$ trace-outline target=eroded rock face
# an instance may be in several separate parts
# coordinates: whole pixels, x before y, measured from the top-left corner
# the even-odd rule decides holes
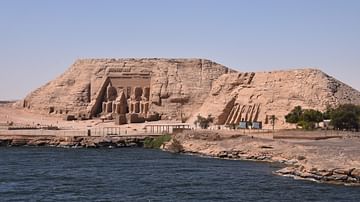
[[[276,116],[276,128],[283,128],[292,127],[285,123],[284,116],[296,106],[321,110],[325,110],[327,106],[334,106],[346,103],[360,104],[360,93],[356,90],[316,69],[302,69],[285,71],[263,72],[237,72],[212,61],[200,59],[85,59],[76,61],[63,75],[36,90],[27,96],[21,103],[22,107],[53,114],[69,114],[82,118],[100,116],[115,118],[121,116],[121,123],[126,123],[127,117],[137,121],[144,120],[155,120],[155,116],[162,119],[185,120],[192,124],[198,114],[205,116],[211,114],[215,119],[215,123],[221,125],[229,125],[238,124],[242,121],[261,122],[264,128],[271,128],[271,117]]]
[[[163,119],[171,118],[176,120],[180,117],[189,117],[193,115],[195,109],[200,108],[210,91],[212,82],[221,75],[233,71],[221,65],[208,60],[198,59],[85,59],[76,61],[63,75],[36,90],[28,95],[20,105],[25,108],[52,114],[73,114],[80,117],[88,117],[113,114],[114,113],[134,113],[139,117],[146,119],[160,114]]]
[[[287,128],[292,126],[285,123],[284,116],[292,110],[296,106],[301,106],[306,109],[307,108],[317,109],[321,111],[326,110],[327,106],[334,106],[347,103],[360,104],[360,93],[356,90],[316,69],[301,69],[297,70],[248,73],[233,73],[220,76],[213,84],[212,89],[198,113],[204,116],[210,114],[215,117],[216,124],[239,124],[240,121],[257,121],[262,122],[264,127],[271,128],[271,122],[270,117],[274,114],[276,118],[276,128]]]

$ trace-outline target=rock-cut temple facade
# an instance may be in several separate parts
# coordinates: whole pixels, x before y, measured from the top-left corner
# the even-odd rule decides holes
[[[307,68],[293,70],[265,72],[245,72],[233,70],[222,65],[205,59],[162,59],[153,58],[149,59],[84,59],[78,60],[63,74],[31,93],[18,105],[26,109],[58,116],[71,117],[77,119],[87,119],[97,117],[114,120],[116,124],[136,123],[148,121],[167,120],[193,122],[198,115],[206,116],[210,115],[215,118],[215,125],[236,125],[242,122],[262,122],[264,127],[270,127],[269,117],[276,116],[278,121],[277,126],[283,128],[290,127],[285,123],[284,116],[296,106],[324,110],[328,107],[346,103],[360,104],[360,93],[356,90],[317,69]]]

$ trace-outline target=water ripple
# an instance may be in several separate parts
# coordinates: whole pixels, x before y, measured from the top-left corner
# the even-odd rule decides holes
[[[171,154],[155,150],[138,149],[75,149],[19,147],[21,148],[0,148],[0,195],[1,201],[357,201],[360,197],[360,191],[358,187],[350,187],[321,184],[304,181],[299,181],[284,177],[273,175],[273,171],[280,167],[275,164],[240,161],[233,161],[205,158],[201,158],[194,156]]]

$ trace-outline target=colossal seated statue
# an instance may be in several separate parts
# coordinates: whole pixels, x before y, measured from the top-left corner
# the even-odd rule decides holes
[[[116,99],[115,101],[116,105],[115,113],[122,114],[126,114],[127,112],[127,103],[126,99],[125,94],[122,90],[119,94],[120,94]]]
[[[107,97],[106,97],[107,99],[105,100],[110,101],[114,101],[117,97],[117,93],[116,88],[111,85],[111,84],[110,82],[107,88],[106,93]]]

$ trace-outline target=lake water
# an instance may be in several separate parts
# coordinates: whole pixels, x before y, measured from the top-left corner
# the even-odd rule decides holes
[[[360,201],[360,187],[349,187],[334,185],[321,184],[273,175],[272,172],[279,168],[274,164],[243,161],[235,161],[205,158],[186,155],[172,154],[156,150],[136,148],[112,149],[70,149],[41,147],[37,148],[26,147],[12,148],[0,147],[0,201]]]

